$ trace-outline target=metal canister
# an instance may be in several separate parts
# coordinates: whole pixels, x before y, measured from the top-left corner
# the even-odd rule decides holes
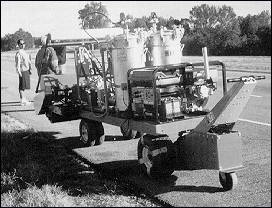
[[[163,65],[164,63],[164,57],[163,44],[161,34],[161,32],[156,32],[152,34],[149,35],[147,43],[146,61],[145,65],[148,66],[156,66]]]
[[[147,44],[146,62],[146,66],[155,66],[171,64],[181,63],[182,59],[182,53],[183,47],[184,45],[180,43],[181,39],[182,38],[184,33],[184,29],[180,27],[174,27],[174,29],[173,30],[169,30],[161,29],[161,30],[157,32],[151,33],[148,39]]]
[[[144,47],[144,40],[140,39],[138,34],[126,33],[116,36],[112,41],[112,63],[115,86],[116,105],[116,109],[120,111],[124,111],[127,109],[129,102],[128,98],[127,83],[127,73],[129,69],[134,68],[143,67],[145,66]]]
[[[178,28],[174,28],[174,30],[168,30],[164,31],[163,36],[163,43],[164,59],[164,63],[165,65],[170,64],[177,64],[182,62],[182,52],[184,45],[180,43],[181,39],[183,36],[184,29],[183,31]]]

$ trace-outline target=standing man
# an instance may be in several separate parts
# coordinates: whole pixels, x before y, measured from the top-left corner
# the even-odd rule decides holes
[[[16,70],[19,76],[19,89],[20,101],[21,105],[27,105],[31,103],[26,99],[24,94],[24,90],[29,89],[30,89],[30,79],[31,63],[29,57],[29,56],[24,49],[25,47],[25,43],[23,39],[19,39],[17,42],[19,49],[15,56],[15,64]]]
[[[35,59],[35,67],[37,68],[38,76],[38,82],[36,88],[36,92],[37,94],[40,83],[41,79],[41,75],[55,73],[53,74],[58,74],[58,59],[55,51],[52,47],[48,47],[48,45],[51,41],[51,35],[49,34],[46,36],[42,36],[41,39],[42,46],[38,52]]]
[[[47,46],[50,41],[50,39],[49,35],[45,36],[42,36],[41,39],[42,46],[38,52],[36,56],[35,63],[35,67],[37,68],[38,74],[39,76],[45,74],[50,74],[54,73],[57,74],[58,66],[58,59],[55,50],[51,47],[49,47]]]

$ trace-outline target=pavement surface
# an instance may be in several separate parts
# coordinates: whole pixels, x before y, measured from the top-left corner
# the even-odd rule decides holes
[[[242,148],[244,169],[237,172],[238,180],[238,185],[236,189],[230,191],[224,192],[219,182],[218,175],[218,171],[212,170],[175,171],[170,178],[158,180],[153,180],[143,176],[139,171],[137,160],[137,147],[138,139],[132,140],[124,140],[120,131],[119,127],[114,126],[103,123],[106,136],[105,142],[101,146],[87,147],[83,147],[79,140],[79,120],[52,124],[44,115],[36,116],[32,105],[26,106],[19,106],[18,81],[18,76],[15,71],[13,54],[9,54],[1,53],[1,111],[10,115],[27,124],[32,127],[37,131],[49,134],[80,156],[101,168],[106,172],[130,182],[132,185],[137,187],[150,196],[162,201],[172,206],[250,206],[271,207],[271,69],[267,70],[270,66],[271,62],[264,66],[266,79],[259,81],[238,121],[233,129],[241,131],[243,145]],[[37,79],[37,74],[34,66],[31,78],[31,90],[27,92],[27,97],[31,100],[33,100]],[[239,77],[243,75],[261,75],[259,70],[257,74],[244,72],[227,72],[227,77]],[[69,57],[67,67],[69,75],[74,76],[74,64]],[[211,107],[218,101],[222,92],[220,85],[215,100],[208,102]]]

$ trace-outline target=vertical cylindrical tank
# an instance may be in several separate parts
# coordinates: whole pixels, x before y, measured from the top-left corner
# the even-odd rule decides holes
[[[147,48],[146,57],[146,61],[145,65],[148,66],[156,66],[163,65],[164,61],[164,52],[162,46],[163,44],[161,34],[160,32],[156,32],[149,35],[148,39],[146,46]]]
[[[155,32],[151,34],[150,35],[148,39],[147,44],[148,51],[146,54],[146,66],[153,66],[182,63],[182,53],[183,47],[184,45],[180,43],[184,33],[184,29],[181,27],[176,27],[175,25],[173,30],[167,30],[162,28],[159,32]]]
[[[172,30],[167,30],[163,32],[163,41],[164,59],[164,64],[174,64],[181,63],[182,61],[182,52],[184,45],[180,43],[184,33],[184,29],[179,27],[174,27],[174,29]]]
[[[112,47],[111,51],[112,55],[112,65],[115,85],[116,107],[117,111],[124,111],[127,109],[129,102],[128,98],[127,83],[127,73],[129,69],[134,68],[143,67],[145,66],[144,47],[144,41],[139,34],[133,34],[128,32],[121,35],[116,36],[112,41]]]

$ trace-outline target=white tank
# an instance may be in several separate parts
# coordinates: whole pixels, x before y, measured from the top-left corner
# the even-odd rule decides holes
[[[152,33],[149,37],[147,44],[148,51],[146,57],[147,61],[146,62],[146,66],[153,66],[182,63],[182,52],[184,45],[180,43],[184,33],[184,29],[180,27],[174,27],[174,29],[172,30],[168,30],[162,29],[158,32]]]
[[[182,27],[183,31],[178,28],[174,28],[174,30],[168,30],[164,31],[163,36],[163,42],[164,60],[164,64],[174,64],[181,63],[182,61],[182,52],[184,45],[180,43],[181,40],[183,36],[184,30]]]
[[[120,111],[124,111],[127,109],[129,102],[128,98],[127,83],[127,73],[129,69],[134,68],[143,67],[145,66],[144,47],[144,39],[138,34],[127,33],[120,35],[116,36],[112,41],[112,62],[113,72],[115,84],[116,108]]]
[[[146,66],[156,66],[163,65],[164,61],[164,57],[163,44],[161,34],[160,32],[156,32],[149,35],[151,36],[148,37],[147,46],[146,44],[148,51],[147,49],[146,56]]]

